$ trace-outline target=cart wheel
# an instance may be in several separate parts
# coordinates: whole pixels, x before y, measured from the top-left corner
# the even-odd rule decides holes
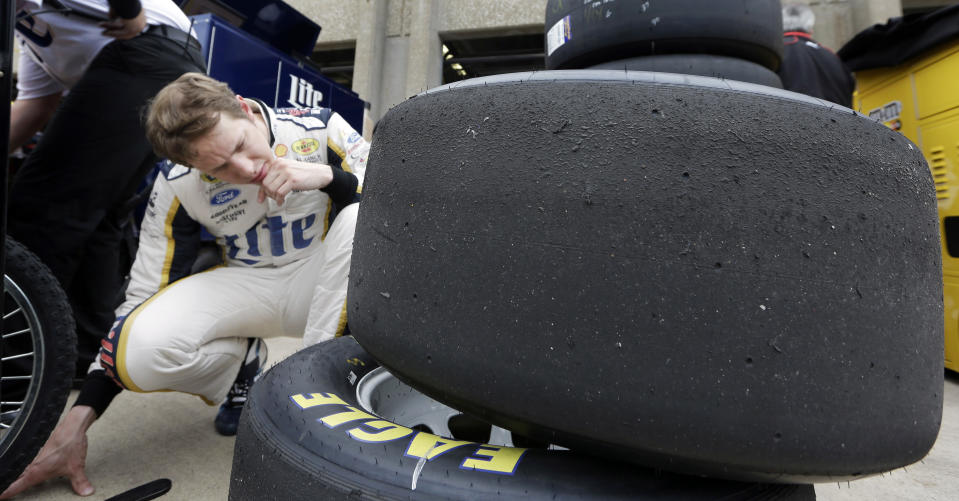
[[[76,338],[71,310],[65,294],[47,267],[23,245],[7,237],[5,243],[4,311],[0,372],[0,456],[3,466],[0,470],[0,493],[12,483],[35,456],[58,421],[68,396],[76,362]]]

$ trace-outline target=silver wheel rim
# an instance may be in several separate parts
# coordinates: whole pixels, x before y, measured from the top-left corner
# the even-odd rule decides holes
[[[364,411],[404,427],[429,432],[445,438],[461,439],[451,430],[450,423],[451,419],[462,416],[462,412],[441,403],[421,393],[399,380],[383,367],[377,367],[361,378],[356,385],[356,395],[358,404]],[[514,447],[512,434],[509,430],[490,424],[489,440],[483,442],[492,445]],[[549,449],[564,449],[550,444]]]
[[[2,334],[3,349],[0,365],[14,360],[32,358],[31,373],[24,375],[6,376],[0,366],[0,382],[29,381],[28,389],[22,401],[7,400],[0,392],[0,456],[2,456],[23,430],[23,424],[27,421],[35,406],[37,393],[42,381],[42,367],[45,351],[42,328],[35,307],[20,287],[8,276],[4,276],[4,285],[5,299],[9,298],[15,306],[8,312],[4,312],[3,320],[4,330]],[[29,350],[19,350],[15,352],[8,352],[11,344],[7,341],[28,335],[31,341]],[[17,326],[9,332],[11,324]]]

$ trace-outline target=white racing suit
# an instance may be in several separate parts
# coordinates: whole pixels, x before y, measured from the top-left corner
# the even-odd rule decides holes
[[[357,206],[370,145],[339,116],[327,109],[273,111],[258,102],[271,132],[270,144],[275,156],[316,163],[331,161],[335,179],[327,189],[290,193],[281,207],[271,199],[257,203],[258,185],[232,185],[183,166],[173,166],[156,180],[141,228],[139,247],[124,302],[117,310],[117,319],[100,352],[99,365],[125,388],[142,392],[172,390],[195,394],[212,404],[224,399],[246,354],[248,337],[303,336],[307,345],[341,334],[345,326],[347,282]],[[187,277],[200,243],[201,227],[215,237],[226,264]]]

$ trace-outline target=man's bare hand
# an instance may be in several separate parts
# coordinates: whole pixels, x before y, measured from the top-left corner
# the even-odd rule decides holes
[[[262,181],[258,195],[258,200],[261,204],[268,197],[274,199],[278,205],[283,205],[286,195],[295,190],[304,191],[324,188],[333,180],[332,168],[325,164],[301,162],[282,158],[278,158],[270,161],[266,164],[267,174]]]
[[[0,500],[9,499],[29,488],[53,478],[67,476],[75,493],[81,496],[90,496],[96,491],[85,474],[85,462],[87,451],[87,440],[86,431],[96,418],[96,414],[91,407],[85,406],[72,407],[64,419],[56,428],[33,461],[10,487],[0,495]]]
[[[110,14],[111,20],[102,22],[98,25],[103,28],[102,35],[109,36],[121,40],[128,40],[142,33],[147,24],[144,10],[141,9],[139,13],[136,17],[129,19],[125,19]]]

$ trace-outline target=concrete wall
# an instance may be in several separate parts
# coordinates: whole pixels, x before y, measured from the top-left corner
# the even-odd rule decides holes
[[[501,33],[537,33],[542,31],[546,0],[286,0],[293,6],[323,26],[317,45],[318,50],[353,46],[356,50],[353,90],[371,104],[370,119],[375,122],[391,107],[411,96],[442,83],[441,37],[446,36],[480,35],[485,36]],[[809,4],[817,15],[814,37],[829,48],[837,49],[862,29],[901,15],[904,4],[909,7],[954,3],[947,0],[784,0],[783,4],[792,1]]]
[[[902,0],[784,0],[782,4],[795,3],[809,4],[816,16],[816,22],[813,35],[816,40],[830,48],[837,50],[860,31],[874,24],[886,22],[888,18],[902,16]]]
[[[370,118],[375,122],[390,108],[411,96],[442,83],[441,35],[454,35],[512,33],[537,33],[542,31],[546,0],[286,0],[290,4],[322,26],[317,50],[355,46],[356,52],[352,89],[370,103]]]
[[[360,28],[356,25],[366,10],[381,8],[379,4],[386,3],[388,11],[388,36],[401,36],[408,33],[412,22],[411,17],[424,11],[414,12],[414,7],[423,2],[419,0],[285,0],[292,6],[321,25],[322,31],[318,41],[319,46],[335,47],[353,43]],[[440,0],[428,3],[435,4],[437,28],[440,32],[477,32],[529,27],[541,29],[547,0]]]

